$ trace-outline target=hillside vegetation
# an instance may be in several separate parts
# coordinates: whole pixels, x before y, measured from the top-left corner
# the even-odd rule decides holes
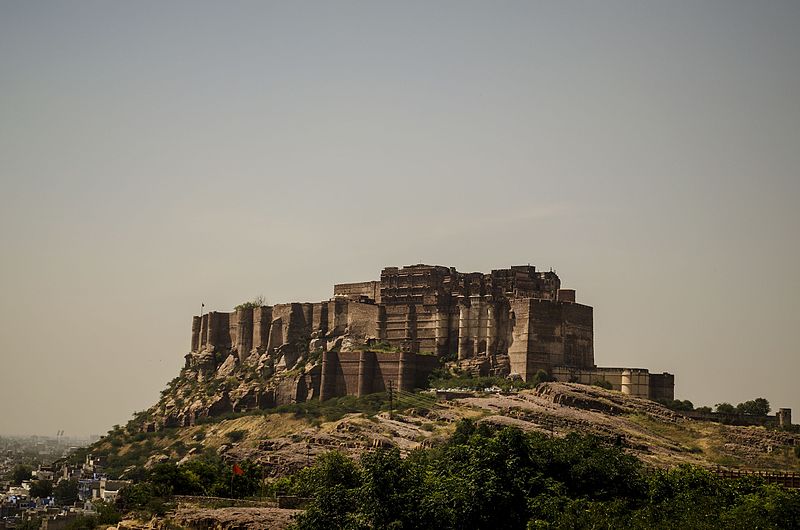
[[[404,455],[419,447],[431,447],[444,444],[459,419],[471,419],[483,424],[518,427],[524,431],[535,431],[561,438],[573,432],[593,435],[619,445],[628,453],[653,466],[666,467],[684,463],[710,467],[722,466],[756,470],[800,471],[800,462],[793,448],[800,445],[796,434],[758,427],[740,427],[690,420],[656,403],[596,387],[561,383],[542,383],[537,388],[508,393],[471,392],[450,401],[439,400],[430,392],[396,393],[390,406],[387,394],[376,394],[360,398],[349,396],[323,402],[313,401],[259,411],[219,416],[190,427],[170,428],[154,432],[139,432],[135,420],[125,427],[117,427],[86,451],[108,456],[108,472],[113,476],[136,478],[147,468],[162,462],[184,462],[211,455],[230,461],[250,461],[267,464],[267,475],[280,476],[301,469],[317,456],[334,448],[355,457],[376,447],[396,447]]]
[[[198,511],[181,508],[156,520],[177,522],[188,527],[241,528],[263,528],[264,517],[271,517],[273,528],[290,526],[298,530],[349,529],[565,528],[734,528],[796,528],[800,523],[800,492],[766,484],[758,477],[735,480],[719,478],[698,466],[682,465],[667,470],[648,466],[619,446],[595,436],[572,433],[562,437],[461,419],[447,441],[434,448],[413,450],[404,458],[398,448],[380,448],[363,452],[357,460],[337,451],[326,452],[311,465],[283,477],[262,481],[265,464],[242,462],[237,475],[218,460],[201,458],[180,466],[170,463],[157,464],[140,483],[122,491],[119,503],[126,510],[146,510],[165,506],[173,495],[220,495],[266,497],[289,494],[310,499],[303,512],[261,508],[234,508]],[[282,524],[275,523],[277,516],[284,516]]]

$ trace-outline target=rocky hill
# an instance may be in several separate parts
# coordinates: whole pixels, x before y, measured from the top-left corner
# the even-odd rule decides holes
[[[545,432],[553,436],[563,436],[570,432],[591,433],[623,446],[629,452],[655,467],[689,463],[709,467],[721,466],[759,470],[800,470],[800,463],[791,448],[800,444],[799,435],[760,427],[741,427],[691,420],[654,402],[593,386],[549,382],[532,389],[510,392],[404,392],[394,396],[391,414],[386,394],[377,394],[361,398],[345,397],[324,402],[312,401],[283,407],[210,417],[192,426],[166,428],[151,433],[118,428],[89,449],[94,452],[109,455],[110,472],[130,476],[139,468],[163,461],[185,461],[203,454],[215,454],[232,461],[251,460],[265,465],[269,475],[280,476],[305,466],[317,455],[333,449],[355,456],[378,447],[398,447],[404,454],[416,448],[438,445],[450,435],[457,420],[463,418]],[[186,382],[173,385],[154,409],[168,411]],[[248,382],[240,381],[228,395],[236,395]]]

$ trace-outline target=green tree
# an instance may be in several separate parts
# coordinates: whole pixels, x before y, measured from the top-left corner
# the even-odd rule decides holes
[[[694,410],[694,404],[689,400],[660,399],[656,401],[663,405],[672,410],[679,411],[690,411]]]
[[[242,303],[235,306],[234,310],[242,310],[255,308],[260,307],[266,304],[266,299],[262,294],[253,298],[253,300]]]
[[[313,501],[307,510],[298,517],[296,525],[300,530],[348,528],[353,529],[366,526],[358,523],[356,514],[359,506],[358,488],[362,485],[361,469],[357,463],[337,451],[331,451],[320,456],[312,466],[306,467],[291,477],[290,494],[313,497]]]
[[[721,403],[715,404],[716,412],[720,413],[729,414],[736,414],[736,408],[729,403],[725,402]]]
[[[25,465],[19,464],[12,469],[11,476],[11,480],[12,484],[16,485],[20,485],[24,480],[30,480],[32,471],[31,467]]]
[[[52,494],[53,490],[53,486],[51,481],[47,480],[36,480],[31,483],[30,496],[36,498],[43,498],[48,497]]]
[[[148,482],[144,482],[136,484],[132,484],[125,486],[120,490],[116,499],[116,505],[121,511],[141,510],[145,508],[151,501],[155,495],[154,489],[152,484]]]
[[[94,508],[97,513],[97,521],[98,525],[114,525],[120,522],[122,518],[121,513],[119,512],[114,504],[103,502],[93,502]]]
[[[293,477],[291,493],[302,496],[316,496],[325,490],[339,486],[349,489],[360,487],[362,480],[359,467],[354,461],[338,451],[330,451],[318,457],[313,465],[302,469]]]
[[[416,508],[420,502],[422,493],[420,486],[422,475],[415,470],[408,459],[401,459],[399,450],[393,449],[364,454],[361,461],[363,484],[358,491],[358,498],[363,499],[360,508],[373,528],[417,528],[421,526],[418,520]]]
[[[353,530],[362,529],[366,530],[371,528],[357,518],[357,498],[355,490],[349,489],[340,484],[325,490],[322,490],[305,512],[299,514],[295,522],[295,528],[299,530],[325,530],[344,529]]]
[[[158,496],[169,496],[174,494],[181,495],[189,495],[204,494],[204,489],[197,476],[180,467],[173,463],[169,462],[155,465],[149,474],[148,480],[153,486],[154,493]]]
[[[78,484],[77,480],[60,480],[52,491],[55,498],[55,502],[59,505],[64,506],[74,504],[78,499]]]
[[[771,408],[768,400],[764,398],[757,398],[757,399],[744,402],[737,405],[736,408],[737,413],[761,416],[765,416],[769,414]]]
[[[314,496],[309,508],[296,520],[299,529],[343,528],[438,529],[453,528],[702,528],[800,528],[800,492],[766,485],[757,478],[724,480],[701,468],[685,465],[669,470],[649,470],[622,449],[595,437],[572,434],[560,439],[510,428],[498,429],[464,420],[446,445],[437,449],[415,451],[402,460],[396,450],[382,450],[364,455],[359,464],[336,454],[323,464],[308,467],[283,482],[283,487]]]

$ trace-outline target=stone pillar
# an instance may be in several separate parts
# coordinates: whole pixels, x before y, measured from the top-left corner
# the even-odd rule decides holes
[[[270,331],[267,346],[267,352],[272,352],[279,347],[285,342],[285,338],[283,335],[283,321],[281,317],[273,319],[270,325]]]
[[[193,316],[192,320],[191,341],[191,350],[189,351],[195,352],[199,351],[200,341],[200,337],[201,317],[197,316]]]
[[[435,311],[434,320],[435,345],[434,352],[437,355],[443,355],[445,352],[445,348],[448,331],[448,315],[441,309],[437,308]]]
[[[357,395],[360,397],[372,393],[372,379],[374,371],[375,352],[362,351],[359,356],[358,381]]]
[[[481,298],[476,298],[477,314],[475,318],[477,327],[476,332],[476,347],[475,345],[476,354],[481,352],[486,354],[488,347],[486,340],[486,306],[485,301]],[[483,349],[481,348],[481,344],[483,344]]]
[[[336,371],[338,363],[338,355],[334,352],[325,351],[322,356],[321,378],[320,385],[320,401],[324,401],[332,398],[336,396]]]
[[[202,351],[207,344],[208,328],[208,313],[201,316],[199,339],[199,350]]]
[[[469,314],[469,308],[464,300],[460,300],[459,305],[459,318],[458,341],[458,359],[461,360],[467,359],[470,355],[469,348],[468,325]]]
[[[472,339],[472,357],[477,357],[479,349],[479,343],[481,330],[480,325],[480,317],[481,305],[480,298],[477,294],[470,297],[469,320],[468,328],[469,330],[469,334]]]
[[[378,308],[378,318],[377,323],[378,337],[380,341],[387,341],[387,317],[386,310],[385,306],[381,305]]]
[[[329,328],[328,324],[329,314],[329,305],[324,302],[320,304],[320,313],[319,318],[320,326],[319,331],[321,336],[325,336],[328,332]]]
[[[339,298],[338,298],[328,302],[328,333],[332,335],[339,335],[343,334],[347,326],[347,301]]]
[[[308,303],[303,303],[302,306],[302,313],[304,322],[304,326],[306,329],[306,333],[310,335],[313,330],[314,314],[314,304]]]
[[[405,391],[409,392],[413,391],[415,379],[416,358],[415,354],[408,352],[401,352],[399,357],[398,376],[398,387],[400,391]]]
[[[267,306],[263,306],[254,309],[253,318],[252,348],[260,354],[266,350],[268,344],[271,319],[271,308]]]
[[[405,341],[407,350],[411,352],[416,352],[418,349],[418,344],[416,339],[417,335],[417,331],[416,326],[417,326],[416,315],[416,306],[412,304],[408,306],[407,317],[405,323]]]
[[[495,332],[494,309],[491,303],[487,304],[486,329],[486,351],[487,355],[491,355],[495,353]]]
[[[209,351],[214,351],[216,346],[219,333],[219,324],[217,316],[217,312],[208,312],[208,323],[207,330],[206,349]]]
[[[237,326],[236,335],[236,343],[235,347],[237,351],[240,362],[244,362],[247,358],[252,348],[254,308],[243,308],[236,311]]]

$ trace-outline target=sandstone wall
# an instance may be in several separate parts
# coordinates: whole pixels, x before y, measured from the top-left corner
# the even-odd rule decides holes
[[[553,366],[564,364],[564,345],[562,331],[561,308],[557,302],[535,299],[516,299],[511,302],[511,308],[514,315],[513,341],[509,353],[512,372],[520,374],[525,381],[530,381],[539,369],[549,372]]]
[[[527,382],[540,370],[550,371],[556,366],[589,369],[594,367],[593,338],[593,311],[591,307],[573,303],[529,298],[512,300],[510,304],[513,317],[512,342],[508,350],[512,372],[520,374]]]
[[[648,370],[639,368],[594,367],[590,369],[584,369],[565,366],[552,367],[551,374],[558,382],[573,382],[590,385],[598,381],[605,381],[610,383],[612,389],[623,392],[624,394],[651,399],[662,397],[673,399],[674,379],[673,374],[650,374]]]
[[[408,352],[399,353],[395,352],[390,353],[363,351],[361,352],[324,352],[323,357],[320,385],[320,399],[324,400],[345,395],[364,395],[377,392],[384,392],[388,390],[390,380],[395,390],[411,391],[415,387],[424,386],[430,373],[440,365],[438,357],[431,355],[419,355]]]
[[[503,371],[509,368],[529,382],[538,370],[550,371],[560,366],[591,382],[592,377],[602,377],[616,387],[638,395],[646,389],[651,398],[672,397],[674,387],[674,375],[633,371],[625,375],[618,369],[596,368],[593,347],[593,311],[591,307],[575,303],[575,290],[562,288],[556,272],[540,272],[530,265],[516,266],[484,273],[462,273],[453,268],[420,264],[401,268],[387,267],[381,273],[382,280],[334,285],[334,299],[313,304],[280,304],[226,313],[212,312],[192,319],[191,350],[196,353],[207,352],[186,360],[202,366],[219,366],[229,352],[236,353],[240,362],[252,354],[279,353],[276,363],[278,370],[291,369],[310,346],[315,351],[327,349],[353,349],[360,339],[375,337],[408,353],[431,353],[441,357],[492,366],[498,356],[504,356]],[[372,387],[362,379],[384,381],[400,375],[383,375],[399,370],[400,359],[374,358],[354,359],[343,352],[341,357],[330,357],[331,365],[342,372],[327,379],[328,394],[357,392],[360,369],[363,388]],[[293,389],[293,396],[313,392],[314,382],[308,382],[305,390]],[[405,358],[414,366],[419,362],[416,358]],[[340,339],[348,333],[351,341]]]
[[[258,354],[262,354],[266,351],[269,340],[271,324],[273,319],[272,314],[272,307],[266,306],[253,308],[253,323],[252,342],[253,348]]]
[[[558,289],[557,294],[557,300],[561,302],[567,302],[576,303],[576,293],[574,289]]]
[[[674,399],[674,375],[666,372],[659,374],[650,374],[650,389],[649,398],[654,400],[659,399]]]
[[[359,337],[379,337],[378,329],[379,311],[377,305],[347,301],[347,327],[350,333]]]
[[[594,366],[593,337],[593,307],[572,303],[558,303],[561,310],[563,325],[564,351],[563,365],[569,366],[589,368]]]
[[[511,337],[508,351],[511,373],[519,374],[524,381],[530,381],[536,373],[536,361],[544,365],[544,359],[531,359],[529,355],[528,348],[530,329],[531,299],[517,299],[510,302],[510,315]]]
[[[329,302],[326,301],[313,304],[313,312],[311,320],[311,324],[312,332],[315,331],[324,336],[328,332],[329,312]]]
[[[334,296],[353,297],[366,297],[371,299],[378,303],[381,301],[380,292],[381,281],[367,281],[369,282],[364,282],[337,284],[334,285]]]

